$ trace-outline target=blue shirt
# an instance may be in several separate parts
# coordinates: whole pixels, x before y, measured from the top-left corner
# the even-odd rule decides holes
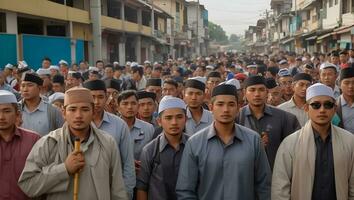
[[[102,130],[111,135],[115,139],[118,146],[119,151],[122,163],[122,168],[123,178],[128,192],[132,197],[133,193],[133,190],[135,186],[136,182],[135,169],[134,163],[133,144],[131,139],[129,135],[129,129],[126,123],[119,117],[105,111],[104,110],[103,118],[101,122],[97,127],[98,129]],[[97,126],[94,123],[91,124],[95,127]]]
[[[248,200],[260,199],[265,200],[270,199],[271,189],[271,170],[259,135],[250,129],[235,124],[234,134],[232,139],[228,144],[224,144],[218,137],[213,124],[189,138],[186,144],[181,162],[176,189],[178,200],[227,200],[231,199]]]
[[[346,130],[352,133],[354,133],[354,102],[350,107],[348,104],[343,97],[344,96],[340,96],[341,100],[342,112],[342,118],[345,131]]]
[[[23,100],[22,102],[21,109],[23,122],[21,126],[23,128],[28,129],[34,131],[38,133],[42,136],[47,135],[49,132],[61,127],[63,127],[62,126],[64,122],[61,112],[50,104],[45,101],[41,100],[37,108],[32,111],[29,111],[26,106]],[[52,108],[49,108],[51,109],[53,113],[49,113],[49,110],[48,106],[52,106]]]
[[[210,111],[203,109],[202,114],[202,116],[199,122],[198,123],[193,119],[191,111],[188,108],[187,110],[187,119],[185,127],[185,131],[187,135],[191,135],[190,136],[207,127],[211,125],[213,121],[213,115]]]
[[[140,154],[144,146],[152,140],[154,135],[154,126],[149,123],[148,123],[136,118],[133,126],[130,130],[130,137],[131,139],[134,143],[134,156],[135,160],[138,160],[140,156]]]

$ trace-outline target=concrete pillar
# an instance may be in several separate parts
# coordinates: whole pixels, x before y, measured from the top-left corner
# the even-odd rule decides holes
[[[69,21],[67,33],[71,40],[71,46],[70,44],[71,50],[71,63],[76,63],[79,61],[76,61],[76,41],[77,40],[73,39],[73,22],[71,21]]]
[[[140,64],[142,63],[141,58],[141,36],[139,35],[137,35],[135,39],[136,40],[135,43],[136,43],[135,48],[136,62],[138,62]]]
[[[22,47],[20,43],[19,45],[18,34],[18,28],[17,17],[17,13],[13,12],[6,12],[6,17],[5,15],[6,23],[6,32],[10,34],[16,34],[17,42],[16,41],[17,48],[16,46],[17,52],[16,51],[17,60],[23,59],[21,58],[20,57],[20,46],[22,50]]]
[[[122,24],[122,30],[125,31],[125,4],[124,0],[122,1],[121,2],[121,13],[120,11],[121,15],[121,19],[123,23]]]
[[[90,3],[90,13],[92,25],[93,41],[92,40],[93,60],[94,62],[102,59],[101,48],[102,44],[101,21],[101,1],[99,0],[91,0]]]
[[[125,44],[126,40],[125,36],[120,36],[119,41],[119,62],[121,65],[125,65],[126,60],[125,59]]]
[[[142,10],[143,9],[139,8],[137,10],[137,21],[139,28],[139,32],[141,32],[143,28],[142,25]]]

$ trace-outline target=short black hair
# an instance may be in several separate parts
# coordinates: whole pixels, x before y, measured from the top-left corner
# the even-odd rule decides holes
[[[50,58],[49,57],[45,57],[41,60],[43,61],[46,60],[50,62],[52,62]]]
[[[104,68],[112,68],[114,70],[115,69],[113,65],[109,63],[105,65]]]
[[[138,72],[140,76],[143,76],[144,72],[144,69],[141,67],[133,67],[131,68],[132,72],[133,73],[134,73]]]
[[[167,84],[175,86],[177,89],[178,87],[178,83],[172,79],[168,79],[164,81],[163,84]]]
[[[119,94],[117,100],[119,105],[120,103],[120,102],[127,99],[132,96],[134,96],[138,102],[138,97],[135,90],[127,90],[125,91],[124,91]]]
[[[97,60],[96,63],[96,64],[99,63],[105,63],[101,60]]]

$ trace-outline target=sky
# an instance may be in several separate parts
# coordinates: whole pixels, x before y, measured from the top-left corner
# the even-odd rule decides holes
[[[201,5],[202,3],[208,11],[209,21],[221,25],[228,35],[233,34],[243,35],[245,30],[247,30],[249,25],[256,25],[257,20],[260,19],[262,14],[265,16],[265,9],[270,10],[270,0],[199,0]]]

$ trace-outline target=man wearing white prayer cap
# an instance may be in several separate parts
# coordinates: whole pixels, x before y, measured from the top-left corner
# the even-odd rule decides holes
[[[37,133],[21,128],[16,126],[16,122],[20,122],[21,115],[18,107],[17,100],[14,94],[5,90],[0,90],[0,148],[1,146],[0,155],[0,188],[0,199],[17,199],[22,200],[29,199],[16,184],[24,167],[25,161],[33,146],[40,137]]]
[[[177,199],[175,188],[179,171],[179,164],[181,160],[185,144],[188,138],[183,132],[186,119],[186,105],[182,99],[170,96],[164,96],[159,105],[158,114],[159,112],[158,122],[163,129],[162,133],[143,148],[140,158],[141,162],[141,168],[137,176],[137,199],[152,199],[156,200],[173,199]]]
[[[340,90],[338,86],[337,87],[336,82],[338,75],[338,70],[339,72],[338,66],[335,65],[331,63],[322,63],[320,67],[320,82],[330,87],[334,90],[334,94],[336,98],[340,96]]]
[[[309,87],[306,92],[306,101],[305,110],[308,114],[309,120],[302,128],[289,136],[283,141],[278,150],[273,171],[272,186],[272,199],[276,200],[285,199],[311,199],[315,200],[338,199],[350,199],[354,198],[353,190],[354,186],[354,171],[352,170],[354,166],[354,138],[353,134],[332,124],[331,121],[336,111],[336,105],[334,91],[329,87],[321,83],[317,83]]]

